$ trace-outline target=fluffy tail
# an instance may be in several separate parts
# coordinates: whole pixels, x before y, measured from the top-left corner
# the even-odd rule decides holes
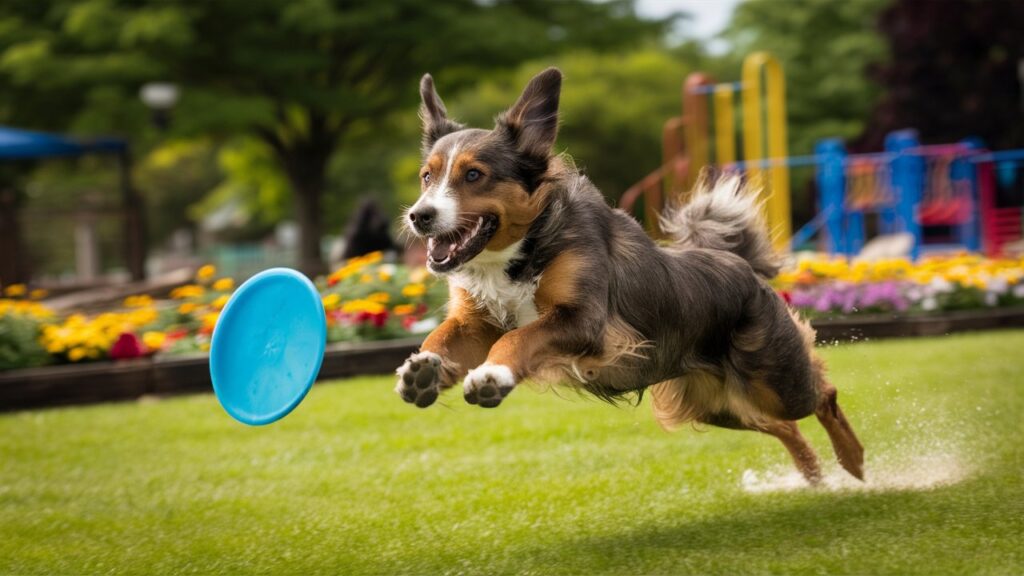
[[[680,207],[666,210],[661,219],[662,229],[674,239],[677,246],[688,248],[703,248],[730,251],[744,258],[758,274],[766,278],[773,278],[779,272],[779,264],[771,244],[767,228],[761,215],[761,209],[756,190],[744,185],[739,176],[726,176],[715,181],[703,180],[699,182],[690,202]]]

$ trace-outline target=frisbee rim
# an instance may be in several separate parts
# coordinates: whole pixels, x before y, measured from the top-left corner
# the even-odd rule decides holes
[[[326,344],[326,318],[319,293],[314,284],[304,275],[293,269],[280,267],[268,269],[260,272],[245,281],[231,296],[221,313],[221,318],[231,318],[232,311],[245,295],[261,288],[268,279],[277,279],[298,280],[300,285],[306,289],[305,295],[309,296],[315,302],[321,313],[312,323],[319,336],[315,349],[316,357],[306,381],[296,388],[297,392],[289,402],[278,409],[253,417],[240,413],[235,404],[224,400],[228,396],[226,384],[223,380],[218,387],[218,369],[222,364],[221,358],[226,352],[217,353],[218,350],[230,350],[233,331],[218,330],[216,325],[212,335],[209,358],[211,379],[215,395],[222,408],[235,420],[251,426],[263,426],[274,422],[288,415],[304,400],[315,382],[322,366]]]

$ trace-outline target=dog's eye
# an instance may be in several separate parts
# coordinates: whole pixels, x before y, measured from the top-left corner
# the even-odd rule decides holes
[[[467,182],[474,182],[478,180],[482,175],[481,171],[474,169],[470,169],[472,170],[467,171],[465,178]]]
[[[422,178],[424,183],[429,183],[431,178],[431,176],[430,172],[427,172],[423,174]]]

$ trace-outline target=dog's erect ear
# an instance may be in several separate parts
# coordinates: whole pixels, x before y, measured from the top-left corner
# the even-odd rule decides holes
[[[558,109],[562,76],[561,71],[553,67],[545,70],[531,80],[515,104],[508,110],[499,116],[497,121],[498,127],[507,131],[521,153],[534,157],[546,159],[550,154],[557,135],[558,123]]]
[[[422,145],[424,154],[428,153],[436,141],[445,135],[463,129],[462,125],[452,121],[448,118],[445,106],[435,89],[433,80],[430,74],[426,74],[421,78],[420,89],[421,101],[420,114],[423,125],[423,134]]]

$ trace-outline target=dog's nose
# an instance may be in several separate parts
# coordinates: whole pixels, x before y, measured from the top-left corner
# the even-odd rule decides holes
[[[424,206],[414,210],[409,213],[409,218],[416,231],[425,232],[429,230],[437,215],[437,210],[431,206]]]

